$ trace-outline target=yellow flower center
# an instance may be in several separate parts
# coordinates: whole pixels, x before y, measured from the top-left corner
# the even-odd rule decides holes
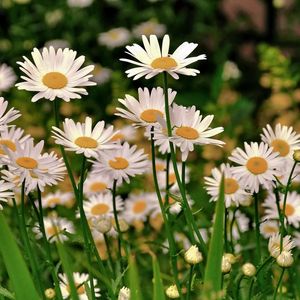
[[[198,138],[199,136],[199,135],[198,131],[191,127],[186,126],[182,126],[178,128],[177,128],[175,132],[178,136],[182,137],[189,140],[194,140]]]
[[[61,89],[65,87],[67,85],[68,81],[67,77],[63,74],[59,72],[50,72],[46,74],[45,74],[42,79],[43,84],[52,89]]]
[[[177,67],[177,63],[176,62],[173,58],[169,57],[160,57],[155,59],[154,59],[151,64],[151,66],[154,70],[155,69],[169,70],[169,69]]]
[[[2,147],[1,146],[1,145],[5,145],[8,148],[14,152],[16,151],[16,146],[14,142],[10,140],[2,139],[0,141],[0,155],[2,155],[6,154]]]
[[[74,142],[76,145],[82,148],[96,148],[98,145],[97,141],[94,139],[90,137],[81,136],[83,137],[78,137]]]
[[[224,183],[225,190],[225,194],[233,194],[239,189],[239,185],[235,179],[231,178],[225,178]]]
[[[108,205],[104,203],[99,203],[92,207],[91,212],[94,215],[99,215],[106,214],[110,209]]]
[[[156,166],[156,171],[158,172],[166,170],[165,169],[165,165],[161,163],[157,163]]]
[[[57,226],[51,226],[46,229],[46,230],[49,236],[53,236],[58,234],[60,231],[59,227]]]
[[[176,181],[176,177],[175,173],[170,173],[169,176],[169,184],[174,184]]]
[[[265,233],[269,233],[270,234],[279,232],[278,231],[275,227],[271,226],[265,226],[264,229]]]
[[[90,188],[92,192],[100,192],[104,191],[107,187],[107,185],[105,183],[101,182],[95,182],[91,184]]]
[[[137,214],[144,212],[147,206],[145,200],[138,200],[140,201],[136,201],[133,206],[133,211],[136,215]]]
[[[16,163],[21,167],[28,169],[33,169],[37,167],[38,166],[38,162],[34,159],[30,157],[19,157],[18,159],[17,157]]]
[[[247,161],[246,166],[246,168],[252,173],[255,175],[258,175],[266,172],[268,168],[268,164],[266,160],[264,158],[260,157],[252,157]]]
[[[292,216],[295,212],[295,208],[291,205],[287,203],[286,202],[285,211],[286,212],[284,212],[287,217],[288,217]],[[281,211],[283,208],[283,204],[280,205]]]
[[[114,169],[118,170],[125,169],[129,166],[129,162],[125,159],[121,157],[116,157],[112,160],[109,160],[109,165]]]
[[[121,140],[125,139],[125,138],[124,134],[120,133],[118,133],[114,135],[110,140],[111,142],[112,140],[112,142]]]
[[[163,117],[163,113],[161,111],[154,109],[147,109],[141,113],[140,118],[144,121],[148,123],[153,123],[157,122],[158,118],[159,117]]]
[[[271,146],[273,147],[273,151],[275,152],[279,152],[280,156],[284,157],[290,152],[290,148],[289,144],[285,141],[281,139],[276,139],[272,141]]]
[[[60,199],[61,201],[61,199],[57,197],[52,197],[54,198],[50,198],[48,201],[48,205],[50,206],[51,205],[57,205],[61,203]]]
[[[79,284],[75,282],[74,281],[75,285],[75,286],[77,290],[77,294],[80,295],[84,294],[85,292],[85,288],[84,283],[80,284]],[[69,284],[65,286],[67,287],[66,288],[70,295],[71,292],[71,289]]]

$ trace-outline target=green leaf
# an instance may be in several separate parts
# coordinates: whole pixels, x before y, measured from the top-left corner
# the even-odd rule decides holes
[[[131,296],[130,299],[133,300],[141,300],[143,299],[140,288],[139,276],[137,270],[136,262],[134,257],[132,255],[129,259],[129,287],[131,292]]]
[[[0,286],[0,295],[1,295],[9,299],[15,299],[14,295],[9,291],[3,287]]]
[[[221,266],[223,253],[224,239],[223,235],[224,233],[224,217],[225,213],[224,194],[224,176],[222,176],[220,188],[219,195],[215,210],[215,221],[214,221],[212,237],[210,243],[208,254],[207,262],[205,270],[204,283],[204,289],[206,293],[216,293],[221,290],[222,275]],[[209,294],[207,295],[210,297],[213,295]]]
[[[154,281],[153,282],[153,300],[165,300],[165,296],[164,287],[162,282],[159,264],[155,255],[153,253],[152,255],[153,274]]]
[[[36,290],[30,274],[28,269],[17,245],[13,235],[10,229],[7,224],[2,212],[0,212],[0,226],[1,230],[0,239],[0,252],[3,258],[7,271],[12,282],[13,287],[15,294],[17,300],[39,300],[40,298]]]

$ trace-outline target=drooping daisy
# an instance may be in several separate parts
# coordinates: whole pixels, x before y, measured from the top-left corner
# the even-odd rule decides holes
[[[67,0],[67,3],[69,7],[73,7],[84,8],[90,6],[93,2],[95,0]]]
[[[68,236],[64,233],[73,233],[75,232],[73,223],[65,218],[58,217],[53,215],[54,216],[44,217],[44,224],[46,236],[50,243],[51,242],[60,241],[62,242],[68,240]],[[39,225],[37,222],[33,228],[33,230],[36,234],[36,238],[38,239],[42,238],[42,233],[40,230]]]
[[[85,287],[86,283],[91,289],[90,285],[89,276],[88,274],[75,272],[74,274],[73,272],[73,279],[75,286],[77,289],[77,293],[80,300],[89,300],[88,292],[87,291]],[[70,291],[71,291],[67,275],[65,274],[59,274],[60,281],[60,288],[62,293],[63,299],[66,299],[70,297]],[[97,287],[97,280],[93,278],[93,283],[94,287],[95,297],[100,297],[100,288]]]
[[[4,202],[8,202],[10,199],[14,197],[14,192],[12,192],[12,189],[16,186],[13,183],[9,182],[5,182],[4,180],[0,180],[0,200],[1,201]],[[0,206],[0,210],[4,209],[3,208],[0,201]]]
[[[0,64],[0,95],[2,91],[7,91],[13,86],[16,81],[17,78],[12,68],[5,64]]]
[[[106,32],[100,33],[98,37],[98,42],[100,45],[104,45],[109,48],[111,49],[125,45],[130,39],[131,35],[128,29],[127,29],[123,27],[118,27],[120,28],[113,28]]]
[[[87,197],[101,193],[104,193],[108,191],[108,189],[112,187],[112,181],[110,177],[105,175],[97,176],[89,174],[84,182],[83,191],[84,195]]]
[[[117,111],[118,111],[115,115],[134,121],[134,126],[145,126],[143,127],[151,126],[158,122],[159,118],[164,118],[165,114],[164,93],[163,89],[161,87],[153,88],[150,92],[147,87],[143,89],[141,88],[138,89],[138,100],[133,97],[129,95],[125,95],[125,99],[119,99],[119,101],[126,109],[117,107]],[[168,92],[169,105],[171,105],[176,95],[176,92],[169,89]]]
[[[18,62],[20,69],[24,72],[26,76],[20,76],[24,81],[16,84],[18,89],[39,92],[34,96],[32,97],[31,101],[35,102],[42,98],[48,99],[52,102],[56,97],[68,102],[72,99],[80,99],[82,95],[87,95],[87,90],[82,87],[95,85],[96,84],[89,79],[93,76],[91,72],[95,67],[91,65],[80,69],[85,59],[84,55],[75,59],[77,52],[66,48],[55,51],[53,47],[43,49],[41,53],[36,47],[31,53],[34,63],[24,56],[24,62]]]
[[[100,153],[96,161],[94,162],[93,167],[92,174],[106,175],[117,181],[118,184],[120,184],[124,181],[129,182],[129,177],[133,177],[136,175],[144,174],[149,166],[149,162],[146,155],[142,149],[137,150],[137,146],[135,145],[131,147],[126,141],[121,147],[113,151],[104,151]]]
[[[159,37],[163,36],[166,32],[166,27],[164,24],[160,24],[154,21],[150,20],[145,22],[144,22],[135,26],[132,31],[134,36],[138,38],[140,38],[144,35],[148,37],[148,36],[153,35]]]
[[[87,217],[88,218],[96,218],[101,216],[112,217],[113,217],[113,207],[112,194],[110,193],[102,193],[100,194],[91,196],[88,200],[84,201],[84,210]],[[122,200],[120,196],[116,196],[116,207],[117,211],[122,211],[124,205]]]
[[[280,176],[280,172],[278,170],[282,164],[282,159],[277,152],[273,153],[271,148],[263,142],[259,144],[255,142],[251,142],[250,146],[246,141],[244,144],[245,151],[238,147],[234,150],[229,158],[232,161],[240,165],[241,166],[233,167],[232,172],[240,182],[245,188],[250,190],[251,193],[255,192],[257,193],[259,189],[259,185],[261,185],[267,189],[273,185],[272,181],[275,180],[275,176]]]
[[[24,132],[24,130],[20,128],[18,128],[14,126],[11,127],[3,126],[1,131],[0,132],[0,156],[2,155],[6,155],[5,150],[4,152],[3,145],[4,145],[11,150],[14,151],[16,150],[16,143],[21,144],[23,143],[31,137],[29,135],[23,136]]]
[[[224,183],[225,203],[226,207],[230,207],[233,204],[239,206],[240,202],[252,195],[247,192],[244,189],[240,184],[236,177],[232,172],[232,167],[228,164],[223,164],[218,168],[214,168],[212,171],[212,177],[205,177],[206,191],[212,196],[211,201],[217,201],[218,199],[220,186],[221,184],[222,174],[224,174]]]
[[[279,228],[278,223],[277,221],[273,221],[267,220],[265,221],[260,223],[260,232],[265,238],[269,238],[274,234],[278,233],[279,232]]]
[[[297,134],[293,129],[293,127],[284,126],[279,123],[275,126],[275,132],[269,124],[266,125],[266,128],[263,128],[263,134],[261,134],[262,141],[266,143],[273,148],[273,152],[278,152],[280,156],[292,158],[294,150],[295,150],[300,148],[300,134]]]
[[[95,157],[98,155],[99,150],[104,150],[116,148],[116,144],[110,140],[115,133],[113,131],[113,126],[110,126],[106,129],[104,129],[105,124],[104,120],[99,122],[92,128],[92,120],[90,117],[86,117],[84,123],[77,122],[76,124],[72,119],[66,118],[63,124],[63,130],[56,127],[52,127],[53,138],[55,139],[55,143],[61,145],[65,146],[67,151],[73,151],[77,154],[83,154],[88,158],[92,156]]]
[[[14,152],[5,146],[5,151],[8,156],[3,158],[4,163],[7,164],[10,172],[18,176],[19,183],[25,182],[26,194],[38,187],[43,192],[46,185],[50,186],[55,185],[60,181],[63,180],[66,170],[64,163],[60,157],[59,159],[54,152],[41,154],[44,143],[44,140],[35,145],[33,144],[33,140],[29,139],[22,144],[16,144],[16,149]]]
[[[300,196],[297,192],[293,191],[292,192],[288,192],[286,202],[285,211],[284,213],[288,223],[292,225],[297,228],[299,228],[300,222]],[[273,193],[269,193],[268,197],[264,200],[263,206],[265,209],[265,214],[264,219],[279,219],[275,196]],[[283,201],[284,199],[283,194],[279,194],[280,196],[280,200],[279,205],[281,210],[283,210]]]
[[[281,252],[280,249],[280,237],[281,237],[280,233],[276,233],[271,236],[268,243],[268,249],[272,257],[277,258]],[[290,235],[288,235],[283,237],[282,251],[290,251],[295,246],[293,240]]]
[[[139,194],[131,194],[125,201],[125,207],[122,216],[124,217],[125,221],[131,224],[135,221],[146,221],[147,218],[150,214],[152,210],[156,207],[157,199],[157,195],[154,193],[141,193]]]
[[[8,104],[8,102],[3,99],[5,98],[1,97],[0,98],[0,131],[3,130],[3,126],[17,119],[21,115],[18,110],[13,109],[15,108],[10,108],[6,113],[6,111]]]
[[[43,208],[53,208],[59,205],[68,207],[72,207],[74,203],[74,197],[73,193],[69,192],[65,192],[57,191],[54,193],[49,193],[46,195],[42,197],[42,204]]]
[[[223,127],[219,127],[212,129],[209,127],[214,117],[213,115],[209,115],[203,118],[199,110],[196,110],[195,106],[188,108],[174,104],[171,110],[172,118],[171,122],[173,127],[172,138],[172,142],[179,148],[182,153],[182,160],[184,161],[187,159],[189,152],[194,150],[194,145],[200,145],[211,144],[221,146],[225,143],[211,137],[224,131]]]

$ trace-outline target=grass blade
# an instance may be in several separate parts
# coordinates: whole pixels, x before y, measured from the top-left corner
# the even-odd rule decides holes
[[[160,272],[160,268],[156,257],[153,253],[152,256],[153,274],[153,300],[165,300],[165,296],[164,287],[162,281]]]
[[[12,282],[16,300],[39,300],[40,298],[36,290],[30,274],[28,269],[17,245],[13,235],[11,231],[6,222],[5,218],[0,211],[0,226],[1,230],[0,239],[0,251],[4,261],[7,271]]]
[[[134,257],[132,255],[129,259],[129,286],[131,293],[130,300],[141,300],[143,299],[140,288],[139,276],[137,270],[136,262]]]
[[[0,286],[0,295],[5,297],[9,299],[13,299],[14,300],[15,298],[13,294],[11,292],[4,288]]]

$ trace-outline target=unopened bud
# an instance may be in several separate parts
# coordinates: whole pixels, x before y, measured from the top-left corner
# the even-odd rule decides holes
[[[130,298],[130,289],[124,286],[120,289],[118,297],[118,300],[129,300]]]
[[[123,219],[118,219],[120,230],[122,232],[126,232],[129,228],[129,226],[127,222]],[[115,225],[115,220],[113,220],[112,223],[114,228],[117,230],[116,223]]]
[[[282,251],[277,258],[276,261],[278,265],[284,268],[289,267],[293,264],[294,260],[291,252],[289,251]]]
[[[221,270],[222,268],[222,273],[226,273],[225,274],[230,272],[231,270],[231,263],[227,260],[229,259],[224,258],[226,257],[224,255],[222,258]]]
[[[50,288],[46,289],[44,293],[47,299],[54,299],[56,295],[55,290],[53,288]]]
[[[237,259],[232,253],[225,253],[224,256],[226,260],[228,260],[229,263],[232,264],[236,263]]]
[[[169,286],[166,290],[166,294],[169,298],[174,299],[179,298],[180,296],[176,285],[173,285]]]
[[[92,221],[94,226],[96,230],[103,234],[105,234],[111,230],[112,226],[111,219],[104,216],[98,218],[94,218]]]
[[[245,276],[251,277],[255,275],[256,273],[256,268],[253,264],[249,263],[245,263],[242,267],[242,271]]]
[[[193,265],[201,262],[202,260],[203,262],[203,257],[201,252],[199,250],[197,246],[193,245],[185,252],[184,257],[185,261],[190,264]]]
[[[298,163],[300,162],[300,149],[298,149],[294,151],[293,155],[293,159]]]

